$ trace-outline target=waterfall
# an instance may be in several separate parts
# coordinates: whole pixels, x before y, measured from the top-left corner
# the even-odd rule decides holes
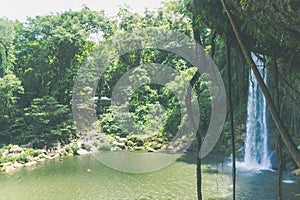
[[[251,70],[249,74],[249,87],[248,94],[247,113],[246,130],[245,149],[244,166],[249,169],[271,169],[271,163],[268,144],[268,138],[267,115],[267,108],[265,99],[256,79],[252,70]],[[264,65],[262,61],[256,56],[252,52],[251,56],[264,80],[265,84],[267,84],[267,69],[263,67]]]

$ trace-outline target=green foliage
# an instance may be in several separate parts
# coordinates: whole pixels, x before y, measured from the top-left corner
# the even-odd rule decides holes
[[[37,157],[42,154],[42,152],[38,150],[34,150],[36,151],[32,151],[34,152],[31,154],[33,157]]]
[[[15,35],[14,25],[13,22],[6,19],[0,18],[0,31],[1,29],[0,36],[0,40],[3,45],[5,45],[9,47],[12,43],[14,39]],[[3,48],[2,46],[1,48]]]
[[[112,147],[113,146],[109,143],[105,142],[101,143],[96,147],[100,150],[105,151],[109,151]]]
[[[16,69],[21,78],[24,83],[24,87],[26,92],[23,104],[28,105],[33,98],[49,95],[53,96],[61,103],[68,104],[71,98],[71,93],[77,71],[83,61],[95,47],[97,45],[90,39],[91,35],[95,35],[103,33],[104,37],[110,36],[113,32],[113,22],[108,20],[101,11],[100,13],[85,8],[80,11],[70,11],[59,14],[32,18],[27,22],[26,26],[22,25],[18,26],[16,39],[17,57]]]
[[[67,106],[59,104],[55,98],[50,96],[46,96],[42,98],[38,98],[34,99],[29,107],[24,109],[25,113],[25,122],[29,126],[23,127],[23,131],[20,135],[16,136],[16,140],[22,143],[30,143],[37,147],[41,147],[58,141],[65,142],[67,141],[74,131],[74,127],[72,121],[70,110]]]
[[[24,153],[29,156],[33,156],[37,150],[35,150],[31,148],[24,148]]]
[[[12,22],[5,19],[0,19],[0,121],[0,141],[4,143],[12,142],[21,144],[32,143],[37,146],[41,146],[49,142],[58,141],[67,141],[74,128],[71,122],[70,109],[70,105],[71,93],[74,82],[75,76],[82,62],[97,45],[95,36],[100,35],[104,38],[111,36],[114,32],[115,22],[107,18],[103,12],[92,11],[85,7],[80,11],[69,11],[58,14],[43,16],[39,16],[28,19],[26,23]],[[45,100],[50,96],[49,101]]]
[[[29,162],[29,158],[32,157],[37,157],[43,153],[39,150],[37,150],[30,148],[24,148],[24,151],[21,153],[17,155],[7,155],[3,157],[2,156],[3,152],[6,150],[8,150],[9,151],[12,145],[9,145],[5,147],[7,148],[0,149],[0,163],[14,162],[17,161],[21,163],[25,163]]]
[[[213,167],[207,166],[203,166],[205,167],[202,167],[201,171],[204,173],[218,174],[220,172],[216,169],[211,168]]]
[[[248,72],[234,40],[233,34],[227,19],[224,15],[220,2],[216,1],[195,1],[199,6],[194,11],[190,0],[183,1],[169,0],[163,3],[163,7],[156,12],[147,11],[142,15],[131,12],[129,7],[122,7],[115,18],[109,18],[102,12],[97,12],[84,8],[79,11],[71,11],[28,19],[25,23],[13,22],[0,18],[0,125],[0,142],[5,143],[32,144],[37,147],[56,142],[68,142],[69,138],[75,131],[72,121],[70,103],[75,76],[84,60],[92,66],[99,66],[89,56],[93,50],[98,49],[93,56],[104,52],[111,57],[118,54],[108,45],[97,49],[100,40],[106,40],[117,33],[134,35],[134,30],[149,27],[154,27],[164,30],[174,30],[193,37],[193,29],[199,29],[202,45],[208,53],[214,54],[214,59],[223,77],[227,78],[226,44],[223,40],[225,35],[229,39],[233,48],[232,53],[232,65],[235,72],[232,76],[235,83],[232,87],[235,110],[235,122],[240,125],[245,122]],[[113,60],[99,82],[96,94],[110,97],[116,84],[125,73],[133,69],[132,74],[128,77],[131,87],[120,88],[124,95],[130,94],[130,100],[125,107],[111,107],[109,102],[96,102],[102,132],[113,136],[128,137],[132,135],[155,135],[164,142],[173,137],[186,121],[187,116],[175,94],[177,91],[182,97],[185,86],[191,79],[195,72],[195,68],[183,58],[170,52],[149,48],[140,44],[142,49],[131,51]],[[281,31],[270,19],[265,20],[259,1],[255,1],[250,6],[249,1],[242,0],[235,2],[227,2],[234,15],[237,24],[250,50],[270,54],[270,49],[275,53],[281,56],[280,52],[287,51],[291,62],[297,58],[298,46],[298,39],[285,25]],[[205,81],[207,74],[202,74],[193,91],[199,103],[200,111],[200,130],[204,133],[209,123],[210,115],[211,97],[207,89],[209,82]],[[174,81],[169,82],[165,87],[151,83],[151,74],[153,67],[150,63],[157,63],[171,67],[179,72],[173,76]],[[295,73],[282,71],[283,77],[287,78],[292,84],[283,85],[282,99],[298,89],[299,78]],[[294,118],[291,123],[291,127],[299,121],[295,106],[299,100],[292,98],[288,98],[285,107],[293,111]],[[80,80],[84,83],[97,79],[88,70]],[[226,143],[221,149],[226,149],[228,137],[228,126],[225,126],[222,142]],[[86,87],[81,95],[92,94],[93,88]],[[110,144],[102,143],[99,148],[106,150],[111,149]],[[130,127],[126,119],[132,119],[135,125],[134,129]],[[282,113],[288,121],[291,117],[289,112]],[[291,24],[295,24],[293,10],[291,10]],[[282,24],[280,19],[272,13],[271,17]],[[244,129],[240,127],[236,134],[242,134]],[[71,147],[67,147],[69,152],[76,151]],[[134,88],[138,83],[143,83],[141,87]],[[256,7],[259,11],[251,17]],[[273,58],[268,60],[268,64],[272,64]],[[158,146],[147,142],[150,147]],[[152,39],[150,35],[146,35],[147,39]],[[145,38],[134,38],[138,41]],[[196,24],[192,24],[193,16]],[[266,7],[270,9],[268,1]],[[294,133],[298,132],[296,126]],[[143,144],[139,140],[138,145]],[[283,20],[287,17],[282,15]]]
[[[37,157],[43,153],[39,150],[37,150],[30,148],[24,148],[24,153],[28,156]]]
[[[297,26],[299,22],[298,10],[299,6],[299,1],[295,0],[279,2],[267,1],[256,0],[252,1],[244,0],[238,1],[226,1],[227,6],[230,10],[233,17],[234,21],[247,48],[250,51],[271,57],[275,54],[280,58],[280,64],[281,66],[299,69],[299,65],[300,61],[298,56],[300,51],[299,46],[300,40],[298,36],[299,34],[299,29]],[[196,22],[198,26],[205,26],[208,28],[215,30],[221,35],[226,35],[226,38],[230,40],[233,47],[240,51],[238,44],[236,40],[229,21],[224,11],[220,1],[200,0],[196,0],[194,4],[198,7],[193,10],[197,10],[193,14],[198,20]]]
[[[143,140],[141,137],[134,135],[130,135],[132,136],[128,136],[127,139],[131,141],[137,145],[139,147],[144,145],[144,141]]]
[[[13,144],[10,144],[6,146],[5,149],[7,149],[9,152],[11,148],[12,148]]]
[[[4,149],[0,149],[0,157],[1,159],[3,152],[6,150]]]
[[[29,161],[28,156],[28,154],[26,153],[21,153],[17,160],[19,162],[23,163],[27,163]]]
[[[0,18],[0,31],[1,29],[0,36],[0,77],[2,77],[6,75],[12,73],[13,69],[14,55],[12,52],[14,51],[13,41],[15,36],[14,24],[13,22],[6,19],[4,19]]]
[[[8,118],[8,116],[9,112],[8,110],[12,108],[16,103],[16,102],[19,97],[18,95],[22,94],[24,91],[22,85],[21,87],[21,82],[16,76],[12,74],[8,74],[3,77],[0,77],[0,93],[1,97],[0,102],[1,107],[0,112],[0,117],[4,118]]]
[[[65,147],[65,151],[70,154],[76,155],[78,150],[79,150],[79,147],[76,145],[70,145]]]
[[[0,77],[0,125],[1,123],[0,130],[0,140],[8,142],[7,141],[9,137],[8,132],[9,128],[12,123],[14,123],[14,119],[17,108],[16,104],[18,99],[20,98],[20,96],[24,91],[22,85],[21,87],[21,82],[16,76],[12,74],[8,74],[3,77]]]
[[[18,160],[18,157],[17,156],[13,156],[9,155],[10,156],[1,157],[0,159],[0,163],[3,163],[14,162]]]
[[[162,51],[154,49],[145,48],[132,51],[114,60],[106,71],[98,86],[98,93],[106,96],[110,96],[118,80],[128,71],[135,67],[128,78],[130,87],[120,88],[124,95],[130,94],[130,100],[127,107],[111,107],[103,112],[102,105],[98,104],[98,110],[102,131],[107,134],[117,135],[123,137],[133,134],[156,134],[163,131],[164,137],[171,138],[183,124],[186,116],[182,116],[181,106],[172,91],[178,91],[185,87],[184,82],[188,82],[193,75],[192,71],[183,73],[186,70],[193,67],[183,59],[178,56],[166,51]],[[165,10],[161,9],[158,13],[146,11],[143,16],[130,12],[129,8],[122,8],[117,16],[120,22],[117,27],[117,33],[127,32],[131,33],[136,29],[148,27],[158,27],[163,30],[166,29],[179,31],[188,35],[192,35],[192,28],[189,17],[181,13],[186,12],[181,3],[174,1],[168,2]],[[151,65],[146,65],[149,63],[159,63],[175,68],[180,74],[186,78],[178,84],[179,76],[170,89],[159,85],[150,84]],[[109,56],[117,54],[109,45],[99,49],[98,56],[105,51]],[[127,124],[129,122],[123,118],[132,119],[135,125]],[[90,60],[90,65],[95,65],[94,60]],[[138,42],[142,38],[136,38]],[[136,85],[142,86],[136,89]],[[152,37],[148,35],[144,37]]]
[[[131,147],[135,146],[134,145],[134,142],[133,142],[130,140],[126,142],[126,146]]]
[[[186,15],[182,15],[182,13],[178,12],[171,12],[171,6],[178,10],[178,11],[184,7],[178,8],[181,6],[174,2],[169,4],[169,8],[162,9],[158,12],[145,11],[144,15],[142,16],[132,12],[127,8],[121,8],[117,16],[119,17],[120,23],[118,28],[125,31],[130,32],[137,28],[154,27],[160,27],[166,29],[179,31],[188,35],[192,35],[192,27],[189,19]]]
[[[122,130],[120,126],[115,122],[115,116],[112,112],[110,108],[107,112],[108,113],[103,114],[101,118],[101,127],[103,132],[109,134],[121,136],[121,137],[126,136],[126,135]]]

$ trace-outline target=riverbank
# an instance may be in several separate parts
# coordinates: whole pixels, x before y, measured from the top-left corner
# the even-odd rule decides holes
[[[85,155],[94,153],[100,151],[136,151],[155,152],[162,150],[175,151],[185,145],[189,138],[182,138],[174,144],[168,145],[167,141],[160,138],[155,135],[132,135],[125,137],[106,135],[101,135],[91,132],[84,134],[79,134],[76,139],[70,140],[69,144],[62,146],[60,143],[50,148],[39,149],[27,148],[23,146],[15,145],[11,144],[0,149],[0,173],[9,173],[24,167],[31,167],[49,160],[61,160],[65,157],[76,155]],[[291,172],[295,175],[300,176],[300,169],[291,168],[287,170]]]
[[[18,145],[11,145],[13,144],[3,147],[5,148],[0,149],[0,167],[1,171],[5,173],[9,173],[21,168],[26,167],[31,167],[39,163],[45,162],[47,160],[61,159],[65,156],[70,156],[75,154],[77,148],[79,148],[74,145],[73,147],[68,147],[68,146],[54,150],[45,149],[41,149],[23,148]]]
[[[91,154],[98,151],[117,151],[124,150],[133,151],[137,151],[158,152],[156,151],[163,148],[167,148],[165,145],[166,141],[156,137],[154,138],[149,136],[141,135],[140,136],[134,135],[129,136],[125,138],[117,136],[112,136],[100,135],[92,132],[84,134],[79,134],[77,139],[70,140],[69,144],[63,146],[59,143],[53,146],[49,147],[46,146],[42,149],[35,149],[22,146],[16,145],[11,144],[0,149],[0,170],[5,173],[9,173],[21,168],[26,167],[30,167],[48,160],[61,159],[67,156]]]

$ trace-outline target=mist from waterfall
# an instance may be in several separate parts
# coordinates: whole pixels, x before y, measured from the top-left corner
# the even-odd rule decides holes
[[[247,111],[246,132],[245,147],[244,166],[248,169],[258,169],[256,170],[265,169],[271,169],[271,162],[269,150],[269,137],[267,123],[268,119],[268,115],[266,102],[262,92],[252,70],[251,70],[249,74],[249,83],[248,96]],[[263,78],[266,85],[267,85],[267,68],[264,68],[264,64],[256,55],[252,53],[251,55],[259,71]]]

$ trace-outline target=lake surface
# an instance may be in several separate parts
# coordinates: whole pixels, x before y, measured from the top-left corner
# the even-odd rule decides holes
[[[33,168],[23,168],[16,172],[9,174],[0,174],[0,199],[8,200],[55,199],[61,200],[66,199],[106,200],[110,199],[115,200],[137,200],[164,199],[168,200],[197,199],[195,171],[196,167],[194,163],[185,161],[185,159],[180,159],[167,167],[157,171],[142,174],[126,173],[115,170],[107,167],[97,160],[94,156],[89,155],[87,156],[77,156],[65,158],[63,161],[51,161],[37,165]],[[238,182],[237,187],[238,199],[245,200],[261,200],[276,199],[276,172],[266,171],[263,172],[239,171],[237,179]],[[231,189],[232,185],[231,179],[230,168],[226,165],[218,165],[219,170],[223,173],[215,174],[203,173],[203,193],[204,199],[232,199]],[[294,195],[300,192],[300,178],[285,173],[284,178],[287,183],[283,183],[284,199],[289,200],[300,199]]]

